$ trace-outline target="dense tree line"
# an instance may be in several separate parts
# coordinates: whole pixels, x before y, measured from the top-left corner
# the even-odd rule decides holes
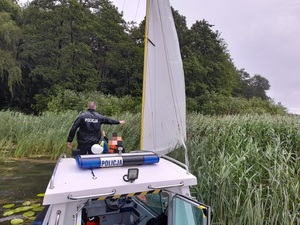
[[[144,45],[143,41],[145,21],[138,24],[131,22],[126,22],[113,4],[108,0],[34,0],[25,6],[21,7],[14,0],[0,0],[0,109],[13,108],[27,112],[40,112],[50,109],[49,103],[59,101],[64,102],[69,96],[65,94],[67,89],[73,93],[99,92],[119,97],[129,96],[140,100],[142,90],[143,52]],[[212,26],[205,20],[196,21],[190,28],[187,27],[186,18],[173,9],[174,18],[179,38],[185,73],[186,91],[188,99],[188,110],[217,114],[217,110],[208,112],[205,107],[211,100],[239,98],[248,99],[257,98],[264,101],[283,112],[285,108],[274,103],[265,93],[270,87],[268,80],[260,75],[251,76],[243,69],[237,69],[232,60],[224,40],[220,36],[220,32],[212,30]]]

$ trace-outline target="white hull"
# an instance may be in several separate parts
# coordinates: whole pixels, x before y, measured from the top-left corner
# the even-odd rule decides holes
[[[193,208],[200,210],[201,218],[194,219],[204,224],[210,223],[206,216],[210,214],[210,208],[191,199],[189,187],[197,184],[197,179],[184,168],[175,163],[161,157],[158,163],[150,165],[137,165],[116,167],[89,169],[83,169],[79,168],[74,158],[61,158],[58,162],[45,194],[43,205],[49,205],[47,212],[43,219],[42,223],[35,222],[32,224],[48,224],[63,225],[86,224],[87,217],[97,217],[101,225],[132,224],[136,224],[145,225],[152,218],[156,217],[164,211],[168,218],[168,225],[175,224],[182,224],[184,223],[175,223],[179,218],[176,218],[176,210],[180,210],[180,219],[185,218],[191,221],[185,224],[199,224],[193,222]],[[127,174],[129,168],[139,168],[139,177],[133,182],[126,182],[122,177]],[[185,202],[191,201],[188,205],[176,203],[181,196]],[[121,156],[136,156],[136,153],[126,153]],[[113,208],[118,206],[118,210],[113,210],[108,207],[110,202]],[[116,154],[112,154],[107,157],[119,156]],[[174,195],[178,196],[176,201]]]

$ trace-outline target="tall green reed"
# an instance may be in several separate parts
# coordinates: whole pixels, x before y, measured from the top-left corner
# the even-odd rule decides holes
[[[300,144],[299,140],[300,128],[299,117],[288,116],[278,117],[248,115],[244,116],[212,117],[206,117],[199,115],[192,115],[188,122],[188,133],[189,139],[188,143],[192,172],[198,176],[198,184],[194,191],[198,198],[212,205],[214,212],[214,224],[300,224],[299,173],[299,150]]]
[[[205,116],[198,114],[189,114],[187,120],[187,145],[189,152],[190,166],[192,173],[198,177],[198,185],[193,188],[193,194],[200,200],[213,207],[213,224],[218,225],[274,225],[279,224],[292,225],[300,224],[300,134],[300,121],[298,116],[285,116],[249,115],[217,117],[213,116]],[[71,111],[60,113],[45,113],[40,116],[31,116],[9,111],[2,111],[0,115],[0,149],[11,149],[10,154],[17,157],[40,155],[50,155],[54,159],[64,152],[70,155],[70,151],[66,146],[66,139],[70,128],[78,113]],[[126,120],[126,124],[118,126],[103,125],[103,129],[110,135],[114,132],[123,137],[126,151],[138,149],[140,130],[140,114],[125,113],[111,117]],[[183,162],[183,153],[174,156]]]
[[[0,139],[0,150],[2,150],[2,154],[17,157],[45,155],[51,156],[53,160],[63,153],[70,155],[70,151],[66,145],[68,133],[75,119],[78,115],[78,113],[74,111],[58,112],[46,112],[39,116],[25,115],[21,113],[9,111],[2,111],[0,114]],[[139,129],[137,124],[140,123],[140,114],[134,115],[129,113],[125,113],[119,117],[127,121],[126,125],[103,125],[102,127],[110,137],[113,132],[114,132],[123,137],[126,142],[126,148],[131,149],[137,148],[139,140]],[[74,148],[76,148],[76,137],[74,143]],[[116,115],[111,118],[119,119]]]
[[[2,148],[10,149],[9,155],[17,157],[40,155],[50,155],[55,159],[66,147],[66,136],[69,129],[76,114],[75,112],[55,113],[45,113],[40,116],[26,115],[16,112],[6,111],[0,113],[0,123],[5,124],[0,130],[0,140],[2,140]]]

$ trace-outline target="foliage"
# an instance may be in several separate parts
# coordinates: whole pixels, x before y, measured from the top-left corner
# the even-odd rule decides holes
[[[117,12],[114,6],[113,7],[109,1],[99,1],[103,3],[100,8],[95,11],[95,18],[99,21],[96,27],[97,35],[93,43],[93,50],[95,57],[96,67],[99,72],[98,90],[106,94],[113,94],[117,96],[131,95],[135,95],[135,91],[138,83],[141,84],[141,71],[137,70],[138,64],[142,64],[143,55],[142,46],[137,46],[134,40],[130,36],[128,32],[126,32],[128,28],[125,22]],[[135,81],[139,78],[139,82]],[[141,92],[137,93],[141,95]]]
[[[28,157],[38,155],[50,155],[52,159],[56,158],[65,152],[69,155],[71,150],[67,149],[66,140],[69,131],[75,119],[78,115],[78,111],[50,112],[45,112],[39,116],[25,115],[21,113],[9,111],[0,111],[0,122],[3,126],[0,127],[0,145],[1,143],[2,154],[7,154],[16,157]],[[113,126],[109,125],[103,125],[102,129],[104,129],[109,136],[114,132],[116,132],[126,140],[126,148],[131,149],[136,149],[138,145],[140,130],[137,125],[140,123],[140,114],[134,114],[124,112],[118,116],[115,114],[110,117],[116,119],[121,119],[126,121],[126,125],[117,125]]]
[[[287,113],[287,109],[280,104],[276,104],[271,100],[265,100],[256,97],[248,99],[240,97],[230,97],[219,94],[213,93],[206,93],[198,98],[194,98],[194,106],[193,111],[198,111],[205,115],[225,115],[248,114],[264,114],[279,115],[283,115]]]
[[[6,91],[9,96],[14,95],[14,86],[18,83],[20,84],[22,79],[21,74],[20,63],[16,60],[17,54],[17,46],[19,43],[19,39],[21,35],[21,30],[16,21],[20,13],[21,9],[15,4],[8,0],[4,0],[0,2],[0,86],[1,84],[0,96],[1,102],[5,102],[9,106],[10,102],[6,100],[4,95]]]
[[[208,24],[208,22],[204,20],[195,22],[187,33],[188,39],[187,48],[185,48],[186,53],[184,53],[185,57],[184,66],[186,77],[186,88],[188,97],[195,97],[200,96],[206,92],[212,92],[221,93],[227,95],[231,95],[236,84],[238,75],[229,55],[224,40],[220,39],[220,34],[211,30],[212,25]]]
[[[240,96],[249,99],[257,97],[263,99],[263,100],[267,100],[270,98],[266,95],[266,91],[270,90],[270,85],[268,80],[260,75],[255,75],[252,77],[243,69],[242,69],[238,71],[239,77],[239,85],[236,86],[233,95],[236,96]]]
[[[51,97],[47,104],[47,110],[57,112],[63,112],[67,110],[74,110],[78,112],[85,110],[89,101],[95,101],[98,106],[98,110],[104,115],[109,115],[107,116],[113,115],[120,114],[124,112],[137,113],[141,111],[141,98],[135,98],[130,96],[126,96],[119,98],[109,95],[105,95],[101,93],[97,92],[84,92],[78,94],[71,90],[62,90],[64,91],[59,91],[57,95]]]
[[[299,214],[300,206],[300,184],[299,180],[300,166],[300,143],[299,139],[300,129],[299,116],[240,115],[219,117],[215,116],[204,116],[200,114],[190,114],[187,121],[188,135],[187,145],[192,173],[198,177],[198,186],[193,190],[195,197],[213,207],[213,224],[235,224],[239,225],[266,224],[299,224],[300,220]],[[179,158],[183,161],[183,157]]]
[[[85,1],[71,0],[58,1],[54,0],[33,0],[21,8],[14,1],[4,0],[1,3],[0,26],[0,53],[2,61],[0,59],[0,93],[0,109],[8,108],[20,111],[40,113],[49,110],[56,110],[60,107],[78,110],[83,103],[78,96],[100,92],[106,95],[129,99],[123,110],[135,103],[142,94],[143,55],[145,20],[138,25],[132,22],[126,22],[110,0],[89,0]],[[239,98],[251,99],[256,98],[266,100],[260,112],[270,112],[264,108],[276,108],[267,106],[273,103],[265,93],[270,87],[269,82],[262,76],[257,74],[252,77],[243,69],[237,70],[230,55],[225,41],[221,37],[220,32],[211,30],[213,26],[206,20],[197,21],[188,29],[186,22],[186,18],[177,11],[172,9],[178,35],[185,73],[186,92],[188,99],[188,110],[201,112],[207,114],[222,113],[225,106],[225,113],[242,113],[250,111],[251,106]],[[226,109],[225,105],[210,104],[216,99],[207,97],[208,93],[214,93],[230,103],[232,109]],[[70,91],[70,102],[64,102],[62,106],[57,97],[61,96],[67,98],[64,92]],[[107,113],[118,111],[112,107]],[[246,110],[237,109],[242,105]],[[133,107],[133,112],[138,108]]]
[[[3,221],[10,219],[10,224],[31,224],[34,217],[33,216],[38,213],[42,211],[44,208],[45,207],[40,205],[42,204],[38,203],[32,204],[32,202],[30,201],[26,201],[22,203],[24,204],[20,204],[18,201],[18,205],[12,204],[4,205],[3,208],[8,209],[8,208],[11,210],[6,210],[3,214],[5,220]],[[16,218],[12,218],[15,217],[10,215],[16,214],[15,215]],[[20,212],[22,214],[22,218],[20,214]],[[2,218],[1,218],[2,220],[4,219]]]
[[[43,101],[42,97],[52,95],[57,88],[71,88],[76,91],[91,90],[96,90],[97,84],[93,81],[97,79],[97,72],[92,63],[92,50],[89,45],[89,30],[92,28],[88,26],[93,22],[90,16],[90,11],[75,1],[71,1],[57,5],[49,3],[52,1],[33,1],[24,12],[24,42],[22,45],[23,50],[20,55],[21,59],[27,62],[25,67],[29,69],[31,80],[39,85],[36,86],[39,96],[35,99]]]
[[[248,114],[259,114],[282,115],[286,114],[287,109],[280,104],[276,104],[270,100],[266,101],[259,98],[246,99],[241,97],[229,97],[212,93],[212,94],[207,93],[198,98],[187,98],[187,112],[199,112],[205,115],[225,115]],[[66,110],[74,110],[79,112],[86,109],[88,101],[95,101],[98,103],[100,112],[106,115],[110,115],[119,114],[124,112],[137,113],[141,112],[141,97],[136,97],[126,96],[117,98],[117,97],[97,92],[87,92],[77,93],[71,90],[61,90],[56,92],[57,94],[52,96],[46,100],[47,104],[46,111],[62,112]],[[44,106],[42,106],[38,111],[43,111]]]
[[[193,194],[198,199],[212,206],[214,212],[213,224],[235,224],[239,225],[266,224],[299,224],[300,190],[299,176],[300,172],[300,137],[300,124],[299,116],[259,115],[211,116],[205,116],[193,113],[187,116],[187,140],[186,144],[189,154],[191,172],[198,177],[198,184],[193,190]],[[66,136],[78,112],[71,111],[65,112],[46,112],[39,116],[31,116],[9,111],[1,111],[0,116],[0,123],[4,125],[0,127],[0,140],[1,146],[12,149],[7,154],[19,157],[38,155],[52,155],[53,160],[64,152],[71,154],[66,145]],[[123,113],[117,117],[127,120],[126,124],[121,126],[103,126],[109,135],[115,131],[122,136],[127,151],[138,149],[140,128],[140,114]],[[184,160],[178,156],[178,160]]]

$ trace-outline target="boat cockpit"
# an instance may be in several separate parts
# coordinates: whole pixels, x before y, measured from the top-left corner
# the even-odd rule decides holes
[[[186,224],[193,225],[201,225],[208,224],[207,217],[207,206],[197,203],[190,199],[174,194],[159,190],[156,190],[151,193],[137,193],[137,195],[131,195],[107,198],[103,199],[92,199],[87,201],[82,205],[81,209],[77,214],[77,225],[80,220],[82,225],[160,225],[165,225],[169,224],[178,225]],[[168,220],[173,221],[168,224]]]

